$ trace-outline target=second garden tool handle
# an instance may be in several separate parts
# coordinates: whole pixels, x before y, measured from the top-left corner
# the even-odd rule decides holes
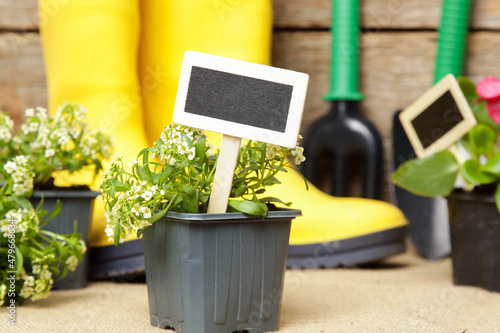
[[[332,39],[330,85],[330,91],[324,98],[329,101],[344,100],[358,101],[362,99],[362,95],[358,90],[358,49],[359,27],[359,0],[342,0],[340,1],[332,1]]]
[[[466,39],[468,30],[470,6],[472,0],[443,0],[443,10],[441,22],[441,26],[439,30],[439,38],[434,79],[434,84],[446,75],[450,73],[456,76],[462,74],[465,53]]]

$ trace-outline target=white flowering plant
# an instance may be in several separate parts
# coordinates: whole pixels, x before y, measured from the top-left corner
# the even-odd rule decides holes
[[[145,229],[165,215],[167,211],[194,213],[206,213],[211,192],[218,154],[218,149],[209,142],[203,131],[174,123],[165,127],[160,137],[153,147],[143,149],[138,155],[137,159],[127,164],[117,155],[110,168],[102,174],[102,198],[105,204],[107,225],[105,230],[108,237],[117,244],[135,231],[139,237]],[[232,185],[228,207],[230,211],[235,211],[265,217],[270,206],[277,203],[289,206],[292,203],[284,203],[278,198],[265,196],[266,187],[280,183],[276,176],[280,172],[286,172],[294,164],[298,165],[305,160],[302,147],[297,146],[291,150],[284,147],[253,141],[245,141],[241,146]]]
[[[81,261],[86,250],[85,244],[81,239],[81,235],[76,232],[76,223],[74,233],[65,235],[57,234],[43,229],[46,223],[60,212],[60,201],[49,215],[42,207],[42,201],[35,210],[29,200],[23,197],[7,194],[12,191],[11,184],[7,183],[0,190],[0,306],[10,304],[10,299],[15,299],[20,304],[29,299],[35,301],[48,297],[55,279],[62,279],[70,271],[74,271],[79,261]]]
[[[66,103],[58,108],[54,117],[49,117],[46,109],[40,107],[25,110],[26,119],[16,134],[13,133],[14,126],[13,122],[5,112],[0,111],[0,159],[3,163],[5,171],[17,179],[18,186],[16,192],[19,196],[23,192],[30,192],[34,186],[41,190],[52,186],[51,182],[54,172],[65,170],[72,173],[88,167],[93,169],[95,176],[103,169],[101,161],[111,156],[112,147],[110,138],[101,131],[89,129],[87,121],[87,110],[81,105]],[[16,160],[20,154],[27,159],[29,169],[18,169],[20,163],[25,162]],[[21,179],[33,178],[33,183],[21,183]],[[26,172],[32,173],[32,177],[27,176]]]

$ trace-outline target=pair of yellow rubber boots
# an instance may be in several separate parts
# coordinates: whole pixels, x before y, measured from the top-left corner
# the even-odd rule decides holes
[[[163,127],[171,122],[179,75],[184,52],[191,50],[264,64],[270,64],[272,25],[272,8],[270,0],[185,0],[75,0],[60,2],[49,0],[39,0],[40,27],[47,78],[50,111],[55,112],[56,107],[66,101],[82,104],[88,108],[89,122],[92,127],[101,128],[113,137],[116,152],[130,162],[135,159],[139,151],[155,142]],[[404,251],[405,216],[396,208],[385,202],[356,198],[337,198],[324,194],[313,186],[307,192],[300,176],[292,172],[281,176],[282,185],[268,188],[269,194],[294,203],[292,208],[302,209],[303,216],[295,220],[292,225],[288,263],[289,267],[333,267],[343,264],[353,264],[371,261]],[[96,202],[90,236],[91,248],[91,276],[97,277],[110,276],[133,271],[141,268],[141,242],[132,238],[116,248],[108,240],[104,233],[105,221],[102,203]],[[68,185],[68,179],[62,176],[55,180],[60,185]],[[82,182],[73,176],[69,182]]]

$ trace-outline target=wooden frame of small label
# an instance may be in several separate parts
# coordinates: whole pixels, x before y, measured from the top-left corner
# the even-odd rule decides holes
[[[258,64],[192,51],[186,51],[182,65],[174,111],[173,121],[193,127],[242,138],[270,143],[291,148],[295,147],[300,127],[307,88],[309,76],[304,73]],[[186,112],[185,108],[191,77],[191,71],[194,66],[206,69],[233,74],[240,76],[288,85],[293,87],[286,122],[286,128],[284,132],[280,132],[239,123]]]
[[[404,110],[400,113],[399,117],[402,125],[418,157],[423,158],[438,152],[449,148],[458,140],[477,124],[473,113],[455,78],[452,74],[448,74]],[[413,125],[413,121],[420,115],[430,107],[441,97],[448,92],[450,92],[460,113],[462,120],[425,148],[422,143]]]

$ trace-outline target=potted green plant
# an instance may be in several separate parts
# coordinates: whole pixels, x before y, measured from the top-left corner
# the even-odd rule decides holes
[[[45,224],[59,213],[61,206],[59,201],[50,215],[43,208],[41,203],[35,210],[26,196],[31,192],[29,185],[32,181],[33,174],[30,168],[28,159],[22,155],[17,155],[5,168],[0,170],[5,181],[0,190],[0,305],[9,306],[16,302],[20,304],[29,299],[34,301],[48,297],[55,279],[62,279],[70,271],[74,271],[77,265],[83,258],[86,248],[85,242],[81,239],[81,235],[76,232],[76,225],[71,233],[63,235],[44,229]]]
[[[69,186],[56,186],[53,181],[57,173],[61,179],[77,172],[95,175],[86,178],[85,183],[90,184],[103,168],[101,161],[111,156],[111,139],[101,131],[88,129],[86,109],[80,105],[67,103],[60,106],[53,117],[48,116],[46,109],[39,107],[25,110],[25,121],[14,136],[13,131],[13,122],[6,113],[0,111],[0,159],[8,169],[14,158],[22,155],[27,159],[31,169],[32,177],[29,184],[14,184],[14,194],[20,191],[29,192],[31,202],[35,207],[43,200],[45,209],[50,211],[56,207],[57,199],[62,201],[62,209],[58,215],[43,227],[60,234],[73,233],[73,221],[78,220],[78,231],[87,243],[90,219],[92,212],[93,202],[99,193],[91,190],[87,185]],[[85,287],[88,261],[88,255],[85,255],[84,261],[75,272],[69,273],[64,280],[57,281],[55,288],[61,289],[80,288]]]
[[[273,203],[288,205],[277,198],[265,197],[266,187],[280,183],[276,177],[279,172],[286,172],[291,163],[300,164],[304,159],[301,146],[292,150],[274,145],[250,141],[242,144],[233,181],[227,214],[206,214],[219,150],[209,143],[204,132],[182,125],[167,125],[155,145],[140,152],[137,159],[129,164],[130,172],[119,157],[103,175],[101,190],[106,209],[107,226],[105,232],[117,244],[132,232],[143,236],[151,324],[163,328],[172,328],[179,332],[229,332],[248,329],[277,330],[291,221],[301,211],[285,209],[275,210]]]
[[[500,129],[500,80],[493,77],[487,77],[478,82],[477,86],[470,80],[464,77],[459,77],[458,82],[477,120],[477,125],[473,128],[456,143],[460,149],[444,150],[425,158],[411,160],[399,167],[392,176],[392,181],[399,186],[419,195],[430,196],[446,196],[448,201],[452,251],[454,282],[458,285],[473,285],[500,292],[500,219],[500,146],[498,140]],[[461,184],[460,188],[455,186]]]

